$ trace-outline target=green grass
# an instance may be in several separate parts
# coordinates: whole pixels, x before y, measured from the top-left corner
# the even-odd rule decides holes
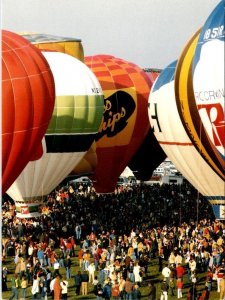
[[[147,300],[148,290],[147,285],[148,281],[154,281],[157,291],[157,300],[160,299],[160,290],[161,282],[163,278],[161,274],[158,271],[158,261],[159,260],[155,259],[150,261],[148,268],[148,271],[141,285],[140,290],[142,295],[141,299]],[[78,247],[77,245],[76,253],[76,257],[72,257],[72,265],[71,269],[72,273],[72,278],[68,280],[69,282],[68,299],[96,299],[96,297],[93,293],[93,285],[89,284],[88,289],[88,296],[75,296],[74,277],[78,270],[80,270],[77,255]],[[3,293],[1,299],[6,300],[10,298],[11,292],[11,284],[10,280],[15,270],[15,265],[12,258],[7,258],[5,262],[2,263],[2,266],[6,266],[8,269],[8,282],[7,280],[8,291]],[[204,287],[206,274],[201,272],[197,277],[198,278],[197,287],[198,294],[203,291]],[[187,293],[190,286],[187,279],[187,273],[184,277],[184,286],[182,291],[183,299],[187,299]],[[219,294],[216,290],[216,282],[213,282],[213,289],[210,294],[210,300],[219,300]],[[27,289],[27,295],[26,299],[32,299],[31,292],[31,285]],[[170,300],[177,299],[177,294],[175,289],[175,296],[170,296],[170,292],[168,299]],[[65,268],[60,268],[60,274],[65,274]],[[21,289],[18,296],[21,297]],[[49,296],[48,299],[52,299]],[[98,272],[95,274],[98,275]]]

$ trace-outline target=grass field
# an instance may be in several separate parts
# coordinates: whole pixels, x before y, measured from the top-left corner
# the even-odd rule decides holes
[[[163,277],[158,271],[158,260],[154,259],[149,261],[148,271],[140,287],[141,295],[142,295],[141,299],[146,300],[148,299],[148,290],[147,283],[150,281],[154,281],[157,291],[157,300],[160,299],[160,293],[161,289],[160,288]],[[93,293],[93,285],[89,283],[88,290],[88,296],[84,296],[80,295],[75,297],[74,276],[78,270],[80,270],[77,255],[78,247],[77,245],[76,253],[76,257],[72,257],[72,268],[71,266],[72,274],[72,278],[68,280],[69,282],[68,299],[96,299],[96,297]],[[8,291],[3,293],[0,300],[6,300],[10,298],[11,292],[11,285],[10,280],[15,270],[15,265],[12,258],[7,258],[5,262],[1,265],[8,267],[8,282],[7,280]],[[203,291],[204,287],[206,274],[201,272],[197,277],[197,288],[198,294]],[[183,296],[182,300],[183,299],[187,299],[187,293],[190,286],[188,282],[187,273],[184,277],[184,284],[182,292]],[[210,300],[219,300],[219,294],[216,290],[216,282],[213,282],[213,288],[210,294]],[[27,295],[26,299],[32,299],[31,292],[31,285],[27,289]],[[169,292],[169,300],[177,299],[177,293],[175,288],[175,296],[171,296]],[[65,274],[65,268],[60,268],[60,274]],[[21,289],[19,295],[19,300],[21,296]],[[52,299],[49,295],[48,299]],[[95,274],[98,275],[98,272]]]

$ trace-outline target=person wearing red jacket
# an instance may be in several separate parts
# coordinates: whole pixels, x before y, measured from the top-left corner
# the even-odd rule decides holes
[[[185,270],[183,266],[181,264],[177,264],[179,265],[176,267],[176,275],[177,279],[180,278],[183,282],[183,275],[185,274]]]

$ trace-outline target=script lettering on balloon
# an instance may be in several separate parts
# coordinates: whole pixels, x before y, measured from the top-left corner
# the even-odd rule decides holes
[[[126,92],[122,91],[118,91],[104,100],[104,109],[102,121],[97,135],[96,137],[96,141],[105,135],[108,137],[113,137],[120,132],[127,126],[128,120],[133,113],[135,109],[136,105],[134,100],[131,95]]]

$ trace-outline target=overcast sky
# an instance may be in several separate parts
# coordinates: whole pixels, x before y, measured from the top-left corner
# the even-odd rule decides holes
[[[174,60],[178,58],[185,44],[195,31],[202,26],[210,13],[220,1],[218,0],[1,0],[1,27],[14,32],[27,31],[80,38],[82,41],[85,56],[99,54],[110,54],[134,63],[142,67],[158,68],[163,69]]]

